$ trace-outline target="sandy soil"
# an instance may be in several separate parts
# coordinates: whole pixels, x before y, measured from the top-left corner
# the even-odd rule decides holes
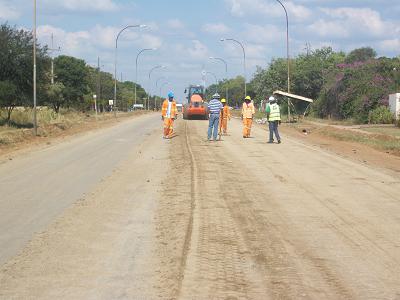
[[[0,298],[81,299],[400,299],[400,178],[396,173],[347,159],[283,134],[283,144],[266,144],[266,131],[256,125],[251,139],[241,139],[241,123],[234,119],[230,124],[231,135],[218,142],[206,142],[206,122],[180,120],[177,124],[177,136],[171,140],[162,140],[158,131],[153,132],[140,147],[132,150],[132,154],[107,181],[98,185],[91,194],[71,207],[42,233],[36,235],[25,249],[2,267],[0,274]]]
[[[298,128],[285,124],[279,129],[286,134],[307,144],[312,145],[344,157],[376,168],[380,168],[385,171],[390,170],[396,175],[400,174],[400,157],[391,151],[378,150],[373,148],[372,147],[361,143],[339,140],[333,137],[328,136],[316,130],[309,131],[309,127],[306,123],[304,126],[299,125]],[[308,133],[307,135],[301,132],[301,128],[307,129]],[[267,130],[266,125],[259,127]],[[340,127],[336,125],[335,129],[339,129]],[[342,130],[349,130],[342,127]]]

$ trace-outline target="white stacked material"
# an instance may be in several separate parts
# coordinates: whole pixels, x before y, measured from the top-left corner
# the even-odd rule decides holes
[[[389,102],[390,110],[394,115],[397,121],[398,120],[400,119],[400,93],[395,93],[397,94],[393,94],[389,95]]]

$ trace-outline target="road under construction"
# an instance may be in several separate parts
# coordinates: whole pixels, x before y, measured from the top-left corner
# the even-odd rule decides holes
[[[116,126],[87,133],[4,160],[0,165],[0,299],[400,299],[400,175],[383,168],[378,168],[346,158],[295,138],[284,136],[284,143],[268,145],[266,126],[255,125],[250,139],[242,139],[240,119],[229,122],[229,134],[217,142],[207,142],[207,121],[177,119],[174,139],[162,139],[160,116],[153,112],[135,118],[119,122]]]

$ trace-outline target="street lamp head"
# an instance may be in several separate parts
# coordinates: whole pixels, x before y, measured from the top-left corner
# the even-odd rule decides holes
[[[148,27],[148,26],[144,24],[141,24],[140,23],[139,28],[143,28]]]
[[[214,59],[214,57],[210,56],[209,59]]]
[[[225,41],[226,39],[225,38],[221,38],[220,41]]]

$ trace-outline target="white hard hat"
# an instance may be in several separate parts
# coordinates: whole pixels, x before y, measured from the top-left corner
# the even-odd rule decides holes
[[[270,98],[269,96],[269,102],[271,102],[275,101],[275,97],[271,96]]]
[[[211,97],[214,99],[220,99],[220,95],[217,93],[216,93]]]

